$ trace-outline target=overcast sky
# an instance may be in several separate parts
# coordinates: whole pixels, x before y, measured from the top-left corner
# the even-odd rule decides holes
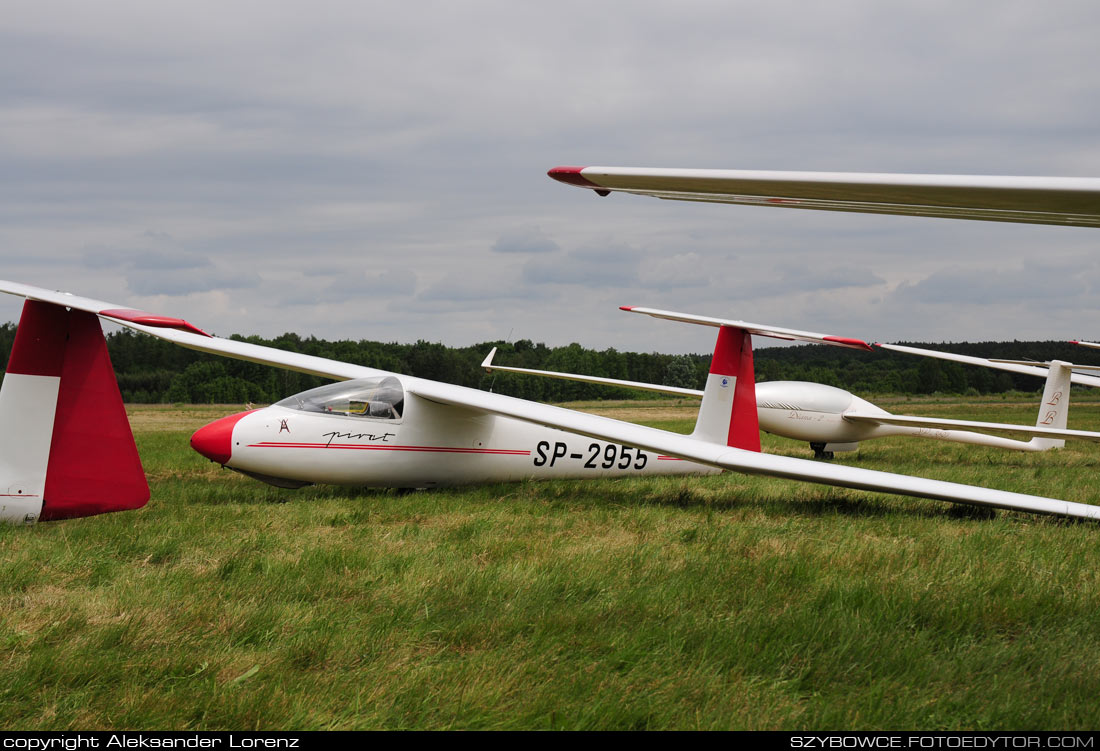
[[[0,30],[0,276],[188,319],[208,331],[407,341],[423,339],[457,345],[504,338],[648,351],[707,351],[713,331],[621,313],[618,305],[644,305],[883,341],[1100,338],[1100,230],[682,203],[618,194],[605,198],[551,181],[544,173],[558,164],[1071,176],[1100,177],[1100,2],[1084,1],[754,2],[297,2],[31,2],[4,0]],[[20,302],[0,300],[0,320],[16,320]]]

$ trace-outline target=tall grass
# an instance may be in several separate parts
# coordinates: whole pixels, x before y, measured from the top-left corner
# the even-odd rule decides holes
[[[522,483],[406,494],[321,487],[292,491],[271,488],[215,467],[187,449],[187,432],[217,413],[208,409],[133,415],[154,498],[143,511],[0,530],[0,726],[10,728],[378,728],[755,729],[778,728],[1095,728],[1100,722],[1100,585],[1097,525],[1002,511],[989,515],[934,502],[730,475],[707,478]],[[899,438],[872,444],[840,461],[1095,503],[1100,446],[1077,443],[1058,453],[1029,455]],[[1031,421],[1031,404],[921,404],[921,413]],[[1075,404],[1070,426],[1098,429],[1100,406]],[[767,450],[809,456],[807,447],[768,437]],[[659,423],[667,427],[691,425],[687,415]]]

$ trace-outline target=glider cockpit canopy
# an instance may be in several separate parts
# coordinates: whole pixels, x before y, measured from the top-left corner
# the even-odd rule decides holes
[[[404,404],[404,389],[399,379],[392,376],[384,376],[337,382],[302,392],[277,402],[277,406],[310,412],[382,420],[397,420],[401,418]]]

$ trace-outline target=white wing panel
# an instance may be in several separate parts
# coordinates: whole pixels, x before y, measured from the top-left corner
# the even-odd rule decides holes
[[[1095,227],[1100,227],[1100,178],[950,175],[641,168],[592,166],[552,168],[548,174],[555,180],[601,192],[622,191],[669,199],[808,209]]]
[[[1048,375],[1048,367],[1039,364],[1028,365],[1017,362],[1008,362],[938,351],[893,344],[876,343],[875,347],[911,354],[1001,370],[1017,373],[1031,375],[1045,379]],[[1072,383],[1094,387],[1100,387],[1100,377],[1074,373],[1070,375]]]
[[[677,396],[701,398],[704,392],[699,390],[600,377],[497,365],[492,362],[497,351],[495,347],[480,365],[489,373],[497,371],[546,377],[594,384],[628,388]]]

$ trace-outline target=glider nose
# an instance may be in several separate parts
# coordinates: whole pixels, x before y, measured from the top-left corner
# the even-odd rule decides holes
[[[234,427],[236,423],[251,412],[243,412],[221,418],[197,430],[192,436],[190,442],[191,447],[197,452],[211,460],[223,465],[228,463],[232,454],[232,436]]]

